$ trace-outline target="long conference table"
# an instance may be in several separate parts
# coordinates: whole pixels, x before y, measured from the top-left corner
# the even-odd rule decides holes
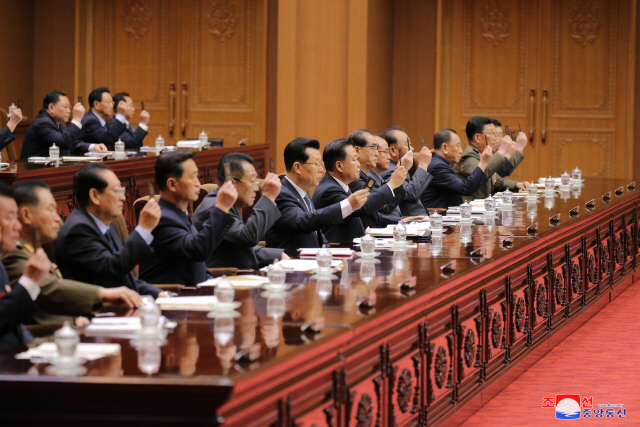
[[[293,285],[281,299],[258,288],[237,290],[235,300],[241,303],[235,319],[208,318],[207,311],[166,311],[162,314],[179,324],[160,348],[162,358],[158,373],[146,375],[138,367],[138,354],[130,339],[82,336],[82,342],[120,343],[121,353],[87,363],[88,375],[72,377],[46,375],[47,364],[14,359],[25,347],[0,353],[0,394],[4,400],[2,422],[23,426],[62,423],[66,425],[159,425],[290,426],[415,426],[456,425],[469,415],[634,281],[639,243],[639,196],[633,181],[585,179],[583,187],[532,202],[516,199],[512,217],[506,215],[490,224],[449,227],[443,237],[417,242],[417,248],[405,251],[380,250],[372,282],[361,280],[362,261],[356,256],[344,262],[329,283],[306,272],[287,273],[287,282]],[[211,295],[213,287],[184,289],[182,295]],[[325,324],[318,332],[309,326]],[[407,286],[415,276],[415,287]],[[110,308],[124,314],[123,308]]]

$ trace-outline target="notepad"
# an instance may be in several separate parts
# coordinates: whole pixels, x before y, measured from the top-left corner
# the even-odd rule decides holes
[[[299,271],[304,272],[312,270],[318,269],[318,265],[316,259],[290,259],[288,260],[282,260],[277,263],[279,265],[286,271]],[[333,260],[331,266],[334,267],[341,267],[344,261],[340,260]],[[260,270],[263,271],[267,271],[267,266]]]
[[[209,311],[219,302],[215,296],[190,296],[188,297],[156,298],[156,302],[162,310],[179,310],[202,311]]]
[[[332,253],[333,257],[344,258],[349,258],[355,255],[355,251],[348,248],[325,248]],[[316,258],[317,253],[321,248],[299,248],[301,258]]]

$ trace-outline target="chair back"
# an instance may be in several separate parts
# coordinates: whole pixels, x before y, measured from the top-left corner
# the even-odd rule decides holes
[[[137,225],[139,221],[140,212],[144,207],[149,199],[149,196],[143,196],[135,201],[133,205],[135,220],[135,225]],[[155,195],[154,197],[158,202],[160,198],[160,196],[159,195]]]
[[[122,213],[119,213],[115,218],[113,222],[115,228],[122,242],[124,242],[129,235],[126,222]]]

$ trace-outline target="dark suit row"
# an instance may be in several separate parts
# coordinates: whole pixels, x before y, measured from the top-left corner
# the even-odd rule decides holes
[[[62,123],[58,126],[55,121],[47,111],[41,110],[32,123],[25,136],[20,156],[21,160],[30,157],[49,157],[49,148],[54,144],[59,147],[61,156],[70,154],[75,151],[82,152],[88,151],[90,144],[80,141],[81,136],[83,131],[72,123],[68,128]]]
[[[49,157],[49,147],[55,143],[60,149],[60,155],[68,155],[74,152],[79,153],[87,152],[92,144],[104,143],[109,150],[113,150],[115,143],[121,134],[127,130],[125,124],[116,119],[109,129],[105,130],[96,114],[92,111],[87,112],[81,121],[82,129],[72,123],[67,128],[63,122],[58,126],[52,116],[46,110],[41,110],[30,126],[25,136],[20,156],[21,160],[30,157]]]
[[[143,146],[143,141],[148,132],[140,126],[134,130],[130,124],[126,124],[123,132],[119,135],[119,139],[125,143],[125,149],[129,149],[138,148]],[[120,124],[121,122],[114,117],[107,122],[107,128],[114,131],[114,134],[121,127]],[[114,143],[109,144],[114,147]],[[106,144],[110,150],[109,145]]]
[[[147,257],[140,261],[140,278],[148,282],[156,284],[182,284],[188,286],[193,286],[211,277],[205,264],[208,257],[218,246],[221,242],[224,234],[233,223],[232,217],[216,207],[209,212],[209,218],[202,224],[202,229],[199,233],[186,213],[171,203],[160,197],[159,203],[162,213],[159,223],[153,231],[154,239],[151,246],[154,252],[153,257]]]
[[[69,216],[60,231],[55,244],[56,259],[62,273],[65,278],[110,288],[113,287],[126,286],[142,295],[148,294],[156,297],[162,291],[154,286],[140,279],[133,274],[134,267],[143,260],[151,257],[154,252],[136,230],[123,243],[113,225],[109,226],[106,234],[102,234],[95,221],[83,207],[77,207]]]
[[[434,153],[427,171],[433,177],[431,182],[421,196],[421,200],[425,208],[446,208],[452,206],[458,206],[463,203],[462,196],[471,195],[488,179],[480,168],[476,167],[473,171],[467,178],[463,180],[457,177],[453,169],[444,158],[436,153]]]
[[[281,216],[266,233],[266,246],[273,248],[282,248],[289,256],[294,257],[299,255],[298,248],[317,248],[329,243],[320,229],[330,224],[344,224],[340,203],[336,203],[323,208],[315,209],[309,210],[299,193],[286,177],[282,182],[281,191],[275,200]]]
[[[405,191],[404,196],[397,208],[392,213],[397,216],[410,216],[427,215],[426,210],[421,201],[421,196],[430,183],[433,178],[429,172],[417,167],[412,177],[408,175],[402,185]],[[397,163],[391,160],[389,169],[381,173],[380,177],[384,183],[389,182],[390,178],[394,171]]]
[[[372,228],[385,227],[387,224],[396,223],[401,220],[401,217],[392,213],[404,197],[404,189],[398,188],[393,193],[392,200],[386,203],[379,209],[361,217],[362,223],[365,229],[368,227]],[[350,192],[355,192],[365,188],[369,176],[360,169],[359,178],[349,184]],[[372,191],[386,191],[384,190],[379,190],[384,184],[378,185],[380,186],[374,184]]]
[[[266,232],[281,215],[276,205],[266,197],[262,197],[253,205],[253,211],[245,224],[238,210],[233,207],[228,212],[233,221],[225,233],[222,241],[218,246],[207,258],[206,265],[211,268],[232,266],[242,269],[257,269],[271,263],[275,259],[281,259],[282,249],[266,248],[258,244]],[[218,190],[213,190],[204,198],[194,213],[192,219],[193,223],[197,229],[201,230],[204,222],[208,219],[210,211],[215,207]]]
[[[362,218],[368,217],[367,220],[373,222],[374,217],[376,222],[374,227],[377,227],[377,212],[387,204],[393,202],[395,198],[389,186],[385,185],[371,192],[366,202],[360,209],[356,210],[341,223],[336,222],[329,224],[322,229],[323,232],[329,242],[352,242],[354,238],[363,236],[365,233],[365,229]],[[321,208],[333,205],[340,202],[346,198],[352,193],[350,189],[346,192],[336,180],[336,179],[327,172],[316,188],[312,200],[317,208]],[[397,187],[396,194],[403,192],[402,187]]]
[[[9,128],[10,127],[6,126],[0,130],[0,150],[4,149],[5,147],[15,140],[15,136]]]

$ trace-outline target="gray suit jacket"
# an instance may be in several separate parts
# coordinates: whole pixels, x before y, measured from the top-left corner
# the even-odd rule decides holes
[[[411,216],[428,215],[421,201],[420,197],[431,181],[433,177],[426,171],[417,167],[412,177],[407,176],[403,185],[405,192],[404,198],[400,203],[397,209],[394,213],[399,216]],[[380,175],[384,183],[388,182],[396,166],[397,162],[391,161],[389,169]]]
[[[243,269],[257,269],[273,262],[274,258],[281,259],[283,249],[262,247],[257,244],[272,226],[281,216],[279,209],[272,201],[265,197],[261,197],[253,208],[253,212],[245,225],[240,214],[234,207],[230,209],[229,214],[233,221],[229,228],[224,235],[221,243],[210,255],[206,262],[207,267],[213,268],[218,267],[235,267]],[[218,190],[214,190],[206,196],[193,214],[192,220],[197,229],[201,229],[204,222],[208,217],[210,211],[215,206]]]

